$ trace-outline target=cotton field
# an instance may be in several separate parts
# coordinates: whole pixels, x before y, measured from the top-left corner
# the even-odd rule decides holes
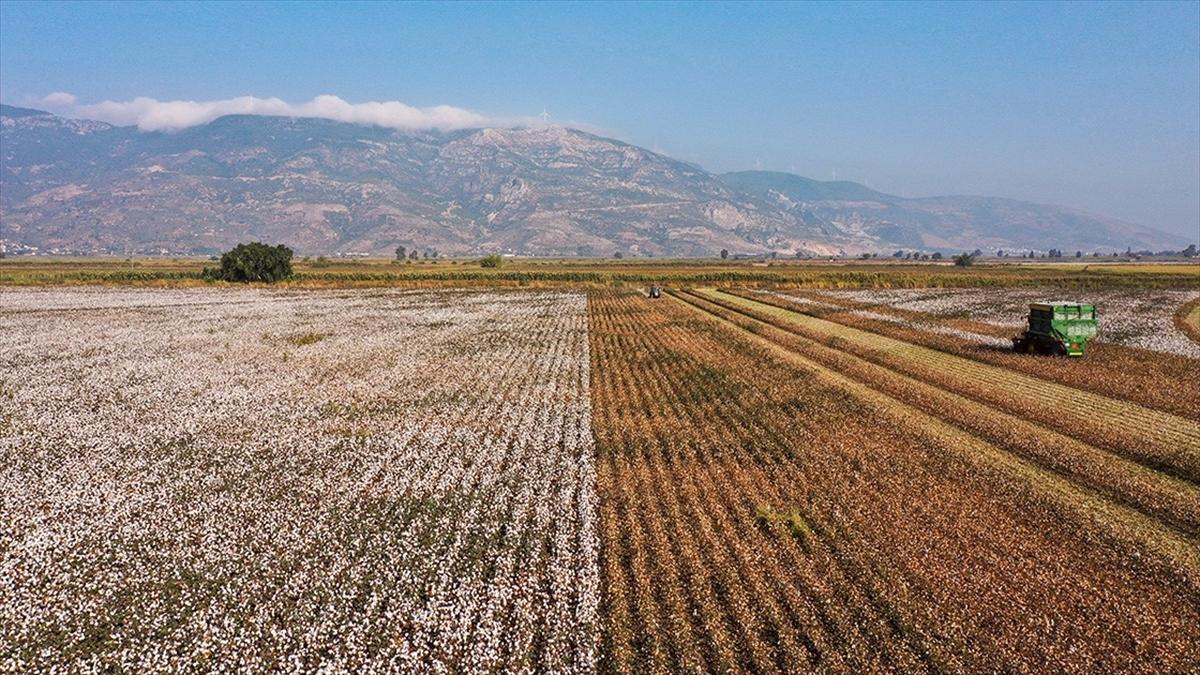
[[[0,287],[0,672],[640,673],[649,672],[1198,672],[1200,662],[1200,363],[1176,340],[1171,314],[1195,289],[1093,291],[1107,343],[1074,360],[1013,353],[1008,338],[1044,290],[922,291],[668,287],[657,300],[628,287],[567,290],[234,289],[216,284],[201,288]]]
[[[371,672],[524,671],[588,672],[595,667],[600,586],[585,296],[573,293],[294,292],[203,290],[0,289],[0,671],[314,670]]]

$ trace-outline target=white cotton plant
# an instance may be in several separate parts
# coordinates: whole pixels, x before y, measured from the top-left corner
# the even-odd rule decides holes
[[[600,584],[586,305],[582,294],[365,291],[22,289],[0,291],[0,665],[0,671],[216,671],[425,672],[504,671],[591,672],[596,662]]]

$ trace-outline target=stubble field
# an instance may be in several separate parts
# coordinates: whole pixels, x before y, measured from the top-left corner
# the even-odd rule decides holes
[[[162,670],[658,672],[687,670],[764,672],[1187,671],[1200,667],[1200,370],[1186,332],[1121,329],[1153,305],[1167,318],[1196,297],[1194,291],[1112,291],[1098,303],[1117,329],[1076,361],[1016,356],[1003,349],[1011,328],[1012,290],[862,291],[715,289],[672,290],[658,301],[630,291],[479,291],[31,288],[0,289],[0,670]]]

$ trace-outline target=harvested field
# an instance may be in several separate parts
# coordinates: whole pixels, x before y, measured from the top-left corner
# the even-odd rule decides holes
[[[593,393],[599,466],[606,668],[618,672],[689,668],[758,670],[987,670],[995,668],[1072,670],[1137,668],[1161,659],[1181,665],[1197,663],[1197,563],[1194,538],[1115,500],[1096,500],[1091,491],[1015,456],[1005,447],[950,425],[726,319],[696,296],[652,305],[640,298],[603,296],[592,298]],[[1195,516],[1198,496],[1194,485],[1174,484],[1185,510]],[[1137,629],[1119,617],[1138,616]]]
[[[1177,328],[1199,345],[1200,345],[1200,297],[1199,297],[1179,307],[1175,315],[1175,323]]]

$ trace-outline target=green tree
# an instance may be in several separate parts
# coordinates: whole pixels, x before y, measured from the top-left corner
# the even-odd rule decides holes
[[[504,260],[498,255],[492,254],[481,259],[480,263],[481,267],[488,268],[498,268],[502,266]]]
[[[236,282],[262,282],[273,283],[292,276],[292,265],[293,251],[284,245],[270,246],[260,242],[252,242],[248,244],[239,244],[221,256],[220,267],[215,269],[205,268],[204,273],[205,278]]]
[[[402,245],[395,248],[395,260],[402,261],[406,259],[407,251],[406,247]]]
[[[729,251],[726,249],[722,249],[720,252],[720,256],[722,260],[723,260],[727,259],[729,255]]]
[[[953,257],[954,265],[960,267],[968,267],[972,265],[974,261],[974,256],[965,252]]]

